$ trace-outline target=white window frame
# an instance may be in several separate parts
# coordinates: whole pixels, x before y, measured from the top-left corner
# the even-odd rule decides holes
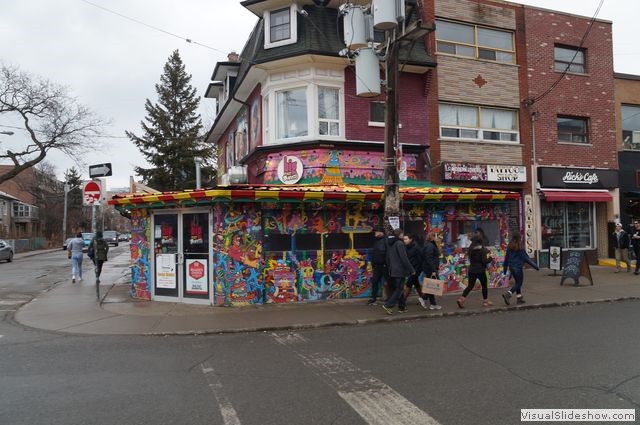
[[[369,117],[368,126],[373,127],[384,127],[385,125],[385,118],[383,113],[383,121],[372,121],[371,118],[371,108],[372,104],[380,104],[385,105],[385,102],[379,101],[371,101],[369,104]]]
[[[281,70],[275,73],[277,77],[268,77],[262,88],[261,94],[263,98],[263,145],[274,145],[288,143],[294,143],[315,140],[322,140],[341,141],[345,140],[345,105],[344,82],[344,72],[340,69],[340,77],[326,75],[326,70],[319,71],[322,68],[308,67],[303,69],[299,68],[295,69]],[[292,138],[278,138],[277,92],[306,87],[308,135]],[[339,136],[319,135],[319,123],[318,88],[323,87],[338,89],[339,115]]]
[[[263,16],[264,20],[264,48],[268,49],[286,45],[297,43],[297,5],[294,3],[289,6],[290,28],[290,38],[273,42],[270,41],[271,33],[271,13],[284,9],[286,6],[270,10],[264,12]]]
[[[222,104],[224,105],[227,101],[230,95],[231,88],[230,85],[230,78],[236,78],[236,82],[237,80],[237,72],[229,72],[225,78],[223,94],[223,99]]]
[[[439,131],[440,139],[444,140],[469,141],[488,143],[494,143],[514,145],[520,144],[520,137],[519,130],[511,130],[492,128],[486,128],[480,127],[481,119],[481,109],[490,109],[510,111],[515,113],[516,119],[516,126],[519,129],[519,114],[517,109],[484,106],[464,104],[459,104],[447,102],[441,102],[437,105],[446,105],[476,108],[478,127],[470,127],[439,124]],[[516,134],[516,141],[506,140],[484,139],[484,132],[495,132],[507,134]],[[461,137],[443,136],[443,129],[454,129],[464,131],[476,132],[476,137]]]
[[[321,85],[315,85],[316,93],[316,97],[315,97],[318,106],[317,111],[317,127],[319,137],[339,137],[341,133],[340,126],[340,112],[341,108],[340,103],[340,89],[337,87]],[[319,98],[320,90],[323,89],[337,90],[338,94],[337,102],[338,104],[338,119],[324,118],[320,118],[320,110],[319,106],[320,100]],[[320,123],[327,122],[327,130],[330,134],[320,135]],[[338,124],[338,135],[331,135],[331,125],[336,123]]]

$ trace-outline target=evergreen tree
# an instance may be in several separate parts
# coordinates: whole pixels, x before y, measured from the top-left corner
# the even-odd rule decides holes
[[[196,95],[196,89],[190,85],[191,77],[187,72],[177,49],[169,56],[160,79],[160,83],[155,85],[159,101],[153,105],[148,98],[145,103],[146,117],[141,123],[143,135],[139,137],[127,130],[127,135],[137,146],[151,166],[150,168],[136,167],[135,171],[149,187],[162,191],[169,191],[195,188],[195,157],[202,157],[204,162],[203,176],[213,172],[211,167],[213,147],[206,144],[201,134],[202,122],[198,113],[199,99]]]
[[[64,178],[64,182],[68,185],[69,189],[67,196],[67,222],[68,224],[66,236],[73,235],[78,231],[83,231],[90,228],[90,220],[87,218],[85,208],[83,207],[82,190],[83,181],[80,173],[78,169],[73,166],[65,171]]]

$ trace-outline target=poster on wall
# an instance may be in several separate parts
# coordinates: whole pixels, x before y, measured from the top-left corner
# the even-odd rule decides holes
[[[208,260],[204,259],[188,259],[186,262],[186,294],[193,294],[204,295],[208,294],[207,273],[206,274]]]
[[[258,145],[261,132],[260,102],[260,97],[256,96],[252,103],[250,115],[250,145],[249,149],[252,150]]]
[[[235,155],[234,138],[234,131],[229,131],[228,138],[225,150],[225,163],[227,171],[230,167],[235,165],[235,158],[234,153]]]
[[[549,269],[556,271],[561,270],[562,254],[561,247],[557,246],[549,246]]]
[[[166,289],[176,289],[177,285],[176,272],[176,254],[158,254],[156,257],[156,266],[155,270],[156,274],[156,287]]]

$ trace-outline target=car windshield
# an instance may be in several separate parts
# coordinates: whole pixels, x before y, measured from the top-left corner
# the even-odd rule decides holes
[[[115,238],[117,235],[116,231],[105,231],[103,235],[105,239],[106,238]]]
[[[93,233],[82,233],[82,238],[86,240],[87,239],[91,239],[95,236],[94,235]]]

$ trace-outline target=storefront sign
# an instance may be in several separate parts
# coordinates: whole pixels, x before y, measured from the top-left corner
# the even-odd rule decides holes
[[[500,182],[515,183],[526,182],[527,178],[526,167],[517,165],[472,164],[460,163],[444,163],[444,180]]]
[[[206,274],[208,260],[204,259],[188,259],[186,262],[186,267],[187,271],[186,276],[186,294],[208,294],[207,273]]]
[[[609,189],[618,187],[618,172],[614,170],[588,169],[578,168],[568,168],[540,167],[538,170],[538,177],[540,185],[544,188],[588,189]]]
[[[176,289],[177,284],[176,273],[176,254],[157,254],[156,259],[156,267],[155,271],[156,275],[156,288],[172,289]]]
[[[303,171],[303,166],[302,162],[299,158],[295,156],[285,155],[278,165],[277,170],[277,174],[280,181],[284,184],[294,184],[298,182],[302,177]]]

